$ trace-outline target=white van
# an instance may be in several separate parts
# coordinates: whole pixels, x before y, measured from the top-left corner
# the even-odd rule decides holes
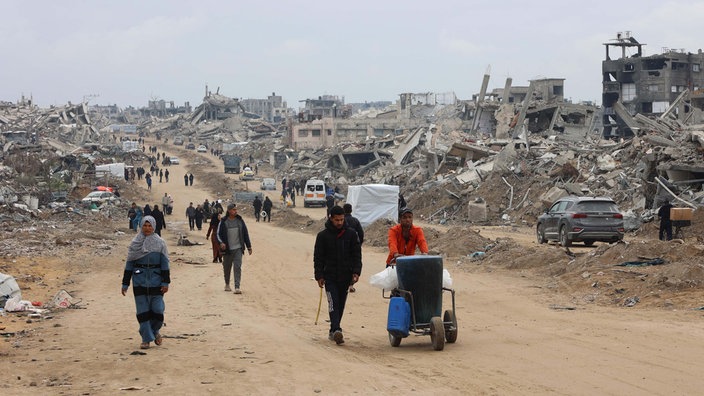
[[[311,179],[307,181],[304,190],[304,207],[309,207],[315,205],[326,206],[326,196],[325,185],[323,181],[318,179]]]

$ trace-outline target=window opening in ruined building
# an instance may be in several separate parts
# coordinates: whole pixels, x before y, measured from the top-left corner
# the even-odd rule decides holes
[[[643,68],[646,70],[657,70],[664,69],[667,65],[664,59],[648,59],[643,62]]]
[[[642,104],[641,111],[644,113],[652,113],[653,111],[653,106],[652,102],[643,102]]]
[[[686,63],[678,62],[672,62],[671,67],[672,70],[686,70],[687,66],[687,64]]]
[[[695,72],[699,72],[700,70],[700,64],[692,64],[692,71]]]
[[[321,133],[321,130],[319,129],[315,129],[313,130],[312,131],[312,137],[320,137]]]
[[[626,102],[634,100],[636,96],[636,87],[634,83],[626,83],[622,84],[622,101]]]
[[[672,86],[671,87],[671,92],[676,93],[677,91],[677,87],[678,86],[674,85]]]
[[[332,135],[332,131],[331,129],[327,129],[326,132],[327,132],[327,136],[331,136]]]
[[[553,86],[553,92],[551,92],[555,95],[563,95],[563,86]]]
[[[626,63],[625,65],[624,63],[624,71],[629,72],[631,72],[635,70],[635,68],[634,64],[630,63]]]
[[[652,103],[652,113],[664,113],[670,105],[669,102],[665,101],[657,101]]]
[[[384,136],[384,130],[382,129],[375,128],[373,133],[375,137],[380,137]]]
[[[308,135],[308,130],[299,130],[298,132],[298,136],[301,137],[307,137]]]

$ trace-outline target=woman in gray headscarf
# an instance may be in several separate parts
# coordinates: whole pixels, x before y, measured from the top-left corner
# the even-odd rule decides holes
[[[160,330],[164,321],[164,311],[165,307],[163,297],[164,293],[168,292],[170,281],[169,259],[165,241],[155,233],[156,221],[152,216],[144,216],[141,225],[141,230],[132,241],[129,247],[122,283],[121,294],[125,295],[131,280],[133,285],[133,292],[136,305],[137,319],[139,323],[139,330],[142,340],[140,348],[148,349],[152,340],[157,345],[161,345],[162,341]]]

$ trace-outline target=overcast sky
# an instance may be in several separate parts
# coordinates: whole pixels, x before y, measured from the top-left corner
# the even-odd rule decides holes
[[[565,78],[565,98],[600,101],[603,45],[621,31],[631,31],[632,36],[644,43],[646,56],[661,53],[662,47],[682,48],[693,53],[704,46],[704,1],[694,0],[661,1],[473,0],[386,0],[208,1],[155,0],[143,1],[30,1],[0,0],[0,100],[15,102],[23,95],[32,96],[39,106],[57,105],[89,99],[92,104],[144,107],[150,99],[174,100],[178,106],[189,100],[194,107],[202,102],[206,84],[213,90],[234,98],[265,98],[274,91],[297,110],[300,101],[326,94],[344,96],[346,103],[383,100],[395,101],[402,92],[455,92],[459,99],[468,99],[480,89],[483,74],[490,68],[490,89],[503,88],[506,77],[513,77],[513,85],[527,85],[531,78]]]

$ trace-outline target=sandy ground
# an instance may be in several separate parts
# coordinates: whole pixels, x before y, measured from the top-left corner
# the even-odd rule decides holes
[[[140,352],[133,298],[119,295],[126,248],[133,234],[113,236],[111,252],[99,255],[92,246],[78,247],[69,275],[73,283],[65,286],[84,308],[54,311],[51,316],[28,326],[24,316],[9,313],[0,324],[7,331],[25,327],[0,343],[1,394],[44,394],[91,395],[126,393],[187,394],[466,394],[490,395],[523,394],[621,395],[628,394],[700,394],[704,381],[697,373],[704,350],[701,311],[678,309],[628,309],[588,304],[567,307],[564,296],[547,291],[544,279],[502,270],[467,271],[454,261],[445,264],[453,275],[457,297],[458,341],[434,352],[428,336],[408,336],[397,349],[390,347],[385,329],[388,300],[368,284],[368,277],[384,268],[385,248],[365,245],[362,281],[349,299],[343,323],[346,341],[341,347],[327,340],[327,316],[323,307],[318,325],[314,324],[320,291],[312,277],[313,232],[281,227],[287,218],[275,211],[272,223],[257,223],[245,213],[253,244],[254,255],[245,257],[241,295],[223,291],[222,266],[213,263],[205,231],[189,232],[184,212],[189,201],[200,202],[214,194],[203,190],[205,178],[200,170],[192,188],[183,186],[183,173],[197,156],[183,153],[181,166],[173,167],[171,183],[155,183],[151,196],[156,203],[165,191],[176,197],[176,206],[164,236],[170,247],[173,285],[166,297],[165,344]],[[308,228],[321,225],[325,209],[297,208],[295,213],[309,215]],[[179,232],[205,245],[185,247],[175,245]],[[525,243],[532,243],[531,229],[521,231],[507,230],[506,234],[521,234]],[[212,161],[212,179],[223,177],[218,162]],[[488,227],[479,232],[486,237],[496,231]],[[26,294],[44,290],[34,286]],[[67,276],[57,270],[56,277]]]

